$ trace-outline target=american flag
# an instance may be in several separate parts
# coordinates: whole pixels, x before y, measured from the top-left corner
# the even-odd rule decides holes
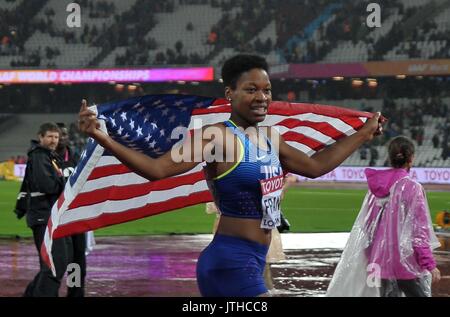
[[[42,256],[50,267],[54,270],[51,254],[52,239],[129,221],[213,200],[208,189],[201,164],[184,174],[157,181],[150,181],[132,172],[112,155],[92,139],[89,139],[78,165],[66,184],[65,189],[53,207],[41,251]],[[144,153],[149,156],[155,158],[170,150],[179,140],[170,136],[175,128],[186,128],[191,131],[204,125],[227,121],[231,110],[228,100],[188,95],[149,95],[117,102],[111,102],[89,108],[96,113],[102,127],[113,139],[128,147]],[[313,104],[280,102],[275,101],[270,104],[268,115],[262,125],[275,126],[288,144],[297,148],[310,156],[322,148],[345,136],[355,133],[372,114],[343,108]]]

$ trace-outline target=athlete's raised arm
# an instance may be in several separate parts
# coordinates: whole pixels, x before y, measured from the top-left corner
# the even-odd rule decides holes
[[[155,159],[137,151],[129,148],[115,141],[106,133],[100,129],[100,124],[98,121],[95,113],[88,109],[86,100],[83,100],[79,114],[79,129],[97,141],[102,146],[114,155],[125,165],[136,173],[150,180],[156,180],[184,173],[193,168],[204,160],[203,153],[212,152],[207,148],[213,146],[210,140],[202,138],[201,149],[195,150],[193,138],[188,138],[181,148],[176,149],[177,156],[174,158],[174,152],[170,151]],[[189,155],[183,156],[184,149],[190,150]],[[185,159],[179,160],[180,156],[185,157]]]
[[[316,153],[310,157],[285,142],[282,137],[278,135],[279,139],[279,153],[282,166],[288,171],[311,178],[315,178],[323,175],[333,170],[338,166],[357,149],[364,143],[371,140],[374,136],[381,133],[381,113],[376,113],[372,118],[368,120],[362,128],[357,132],[338,141],[332,145]],[[277,133],[272,128],[270,133]]]

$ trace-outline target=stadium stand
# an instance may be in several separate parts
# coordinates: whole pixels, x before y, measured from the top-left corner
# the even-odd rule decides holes
[[[37,132],[41,124],[45,122],[63,122],[68,125],[76,119],[76,114],[21,114],[14,116],[14,124],[10,125],[8,129],[4,130],[0,130],[0,161],[6,160],[12,156],[21,155],[25,155],[30,144],[30,139],[37,139]],[[73,133],[73,140],[75,146],[78,142],[77,135]],[[3,125],[3,122],[0,127]]]
[[[83,0],[78,2],[82,8],[83,28],[68,28],[66,7],[70,0],[38,0],[31,3],[3,0],[0,4],[2,20],[0,31],[2,42],[0,53],[0,68],[24,66],[70,68],[93,66],[108,67],[130,65],[142,65],[205,64],[219,66],[224,59],[237,52],[257,52],[265,54],[271,63],[349,62],[379,60],[401,60],[415,58],[448,58],[450,47],[450,1],[407,0],[378,1],[382,7],[382,27],[369,30],[359,27],[365,23],[367,1],[284,1],[279,3],[273,0],[230,0],[222,1],[212,0],[186,1],[138,0],[126,1],[112,0],[94,1]],[[31,23],[18,25],[12,22],[16,14],[24,15]]]
[[[97,67],[104,68],[158,65],[212,65],[218,70],[225,59],[239,52],[263,54],[274,68],[281,67],[286,63],[324,63],[445,59],[450,57],[450,0],[377,0],[382,8],[382,27],[371,29],[361,27],[365,22],[367,4],[371,1],[309,0],[166,0],[80,0],[82,28],[67,28],[67,6],[71,0],[0,0],[0,69],[39,68],[74,68]],[[274,80],[275,99],[316,102],[372,111],[382,111],[390,119],[386,127],[387,137],[403,134],[411,136],[419,146],[417,161],[419,166],[450,166],[449,151],[449,130],[450,82],[448,77],[429,77],[431,78],[399,80],[378,78],[377,89],[351,87],[351,78],[340,82],[323,79],[306,80],[288,79]],[[1,110],[0,123],[0,160],[24,152],[41,119],[56,120],[70,124],[74,111],[78,106],[78,100],[85,96],[98,101],[120,99],[140,93],[171,91],[221,96],[222,89],[218,81],[197,86],[191,85],[166,84],[139,85],[136,91],[131,92],[113,85],[0,85]],[[370,146],[351,156],[344,164],[360,166],[371,164],[382,166],[386,160],[382,142]],[[73,145],[83,146],[83,139],[72,126]],[[31,114],[38,112],[43,116],[35,120]],[[1,129],[13,121],[13,129]]]

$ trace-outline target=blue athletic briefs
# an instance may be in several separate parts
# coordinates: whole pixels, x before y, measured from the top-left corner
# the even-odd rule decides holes
[[[201,295],[208,297],[254,297],[268,292],[263,279],[263,273],[266,261],[266,257],[269,247],[255,242],[235,237],[218,234],[215,234],[213,241],[202,252],[198,260],[197,267],[197,281]]]

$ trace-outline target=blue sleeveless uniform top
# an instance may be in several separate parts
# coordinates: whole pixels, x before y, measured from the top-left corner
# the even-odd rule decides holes
[[[258,147],[230,120],[223,123],[237,136],[240,147],[240,151],[238,160],[234,166],[229,170],[215,178],[208,181],[208,185],[214,198],[216,205],[221,213],[226,216],[241,218],[263,219],[261,203],[262,196],[260,180],[282,175],[282,170],[278,155],[272,145],[268,138],[264,136],[267,142],[268,147],[267,151]]]

